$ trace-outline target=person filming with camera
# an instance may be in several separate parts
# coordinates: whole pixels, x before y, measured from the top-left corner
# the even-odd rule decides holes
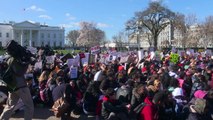
[[[6,105],[0,117],[0,120],[9,120],[9,119],[14,112],[13,111],[14,108],[19,99],[21,99],[24,104],[25,108],[24,113],[24,120],[32,120],[34,111],[34,106],[32,98],[30,92],[29,87],[28,89],[27,85],[24,74],[25,74],[29,64],[31,63],[31,60],[32,54],[23,47],[13,40],[12,40],[7,44],[6,49],[6,50],[10,57],[9,56],[6,62],[7,62],[8,67],[2,78],[5,83],[6,84],[9,91],[9,93]]]

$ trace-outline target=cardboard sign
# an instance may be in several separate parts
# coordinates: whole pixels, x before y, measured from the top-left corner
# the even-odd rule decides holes
[[[176,64],[179,60],[179,55],[174,53],[173,52],[170,56],[170,61]]]
[[[70,78],[73,79],[78,78],[78,68],[76,67],[71,67],[70,70]]]

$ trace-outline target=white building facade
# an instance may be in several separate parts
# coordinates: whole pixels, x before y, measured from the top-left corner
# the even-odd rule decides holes
[[[46,25],[42,25],[39,23],[35,23],[28,21],[23,21],[25,22],[17,23],[13,22],[7,23],[0,23],[0,46],[5,47],[8,41],[13,40],[17,41],[21,46],[26,46],[39,47],[47,45],[51,47],[64,47],[65,37],[64,33],[65,29],[61,27],[55,27]]]

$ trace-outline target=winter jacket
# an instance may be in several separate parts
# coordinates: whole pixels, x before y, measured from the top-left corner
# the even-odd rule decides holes
[[[152,102],[150,99],[151,98],[146,97],[144,101],[145,105],[146,104],[142,110],[140,114],[139,120],[158,120],[158,112],[157,108]]]
[[[112,112],[116,114],[116,113],[125,112],[126,112],[126,110],[125,106],[121,105],[117,100],[112,100],[105,96],[104,96],[102,104],[102,107],[101,114],[104,119],[105,120],[109,117],[110,113]]]

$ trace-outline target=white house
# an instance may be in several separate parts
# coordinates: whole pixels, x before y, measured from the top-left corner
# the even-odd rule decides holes
[[[45,25],[41,25],[40,23],[36,23],[29,21],[25,21],[23,22],[17,23],[13,22],[5,23],[0,23],[0,46],[6,46],[6,45],[9,40],[13,40],[17,41],[20,45],[25,46],[39,47],[43,46],[48,45],[52,47],[64,47],[64,43],[65,39],[64,31],[65,31],[63,27],[57,27]]]

